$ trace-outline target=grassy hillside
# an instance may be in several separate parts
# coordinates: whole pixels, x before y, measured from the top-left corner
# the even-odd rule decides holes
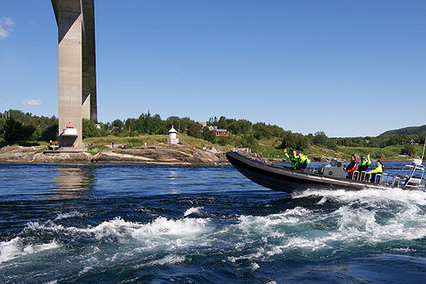
[[[141,146],[145,143],[150,144],[157,144],[163,142],[164,144],[167,140],[167,135],[140,135],[142,136],[128,137],[109,136],[101,137],[93,137],[84,139],[84,143],[87,143],[97,145],[110,145],[113,141],[117,145],[128,145],[132,144],[134,146]]]
[[[94,145],[101,145],[110,146],[113,140],[116,146],[123,145],[128,145],[132,144],[133,147],[139,146],[143,146],[146,142],[147,146],[157,145],[157,147],[159,143],[167,143],[167,135],[150,135],[146,134],[132,137],[120,137],[116,136],[96,137],[88,138],[84,139],[84,143],[88,143]],[[179,134],[178,138],[181,142],[192,146],[196,148],[201,149],[205,147],[208,148],[214,146],[223,150],[229,149],[229,147],[223,146],[217,144],[213,144],[205,140],[186,135],[187,134]]]

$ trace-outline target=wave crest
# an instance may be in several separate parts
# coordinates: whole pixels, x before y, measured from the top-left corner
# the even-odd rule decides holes
[[[2,263],[13,259],[22,256],[36,253],[47,250],[54,249],[61,246],[54,240],[48,243],[38,244],[25,244],[25,240],[19,237],[15,237],[9,241],[0,242],[0,263]]]

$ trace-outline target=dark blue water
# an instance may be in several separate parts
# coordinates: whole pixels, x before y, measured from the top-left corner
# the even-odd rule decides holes
[[[339,283],[343,282],[360,283],[424,283],[426,276],[426,192],[404,191],[398,189],[353,191],[308,189],[291,195],[269,190],[252,183],[231,167],[112,165],[4,164],[0,165],[0,282],[53,283],[69,282],[90,283],[166,282],[219,283],[239,282],[246,283]],[[386,171],[394,171],[400,163],[386,163]]]

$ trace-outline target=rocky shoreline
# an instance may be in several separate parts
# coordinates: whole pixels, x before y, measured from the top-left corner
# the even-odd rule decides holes
[[[225,165],[229,164],[223,151],[214,147],[210,149],[195,149],[180,145],[169,146],[165,144],[158,144],[160,145],[144,147],[136,147],[128,149],[112,148],[103,149],[93,148],[89,150],[89,148],[79,150],[71,149],[54,151],[47,148],[47,146],[33,146],[29,147],[17,146],[8,146],[0,149],[0,162],[35,163],[130,163],[164,165]]]
[[[7,146],[0,149],[0,162],[31,163],[113,163],[130,163],[160,165],[231,165],[225,157],[226,152],[215,147],[208,149],[196,149],[189,145],[185,144],[172,145],[164,143],[160,143],[153,145],[128,148],[118,147],[113,148],[105,145],[88,147],[79,150],[72,148],[57,150],[49,150],[47,146]],[[315,158],[312,158],[312,161],[328,162],[333,158],[325,156]],[[241,154],[249,156],[253,159],[258,159],[264,161],[268,160],[253,155],[244,151],[240,151]],[[282,160],[269,160],[269,162],[282,162]]]

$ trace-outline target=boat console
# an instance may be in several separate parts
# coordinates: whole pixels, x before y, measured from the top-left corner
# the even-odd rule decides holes
[[[345,179],[346,177],[346,173],[343,168],[343,163],[337,159],[332,159],[329,165],[321,166],[320,166],[318,170],[320,174],[327,177]]]

